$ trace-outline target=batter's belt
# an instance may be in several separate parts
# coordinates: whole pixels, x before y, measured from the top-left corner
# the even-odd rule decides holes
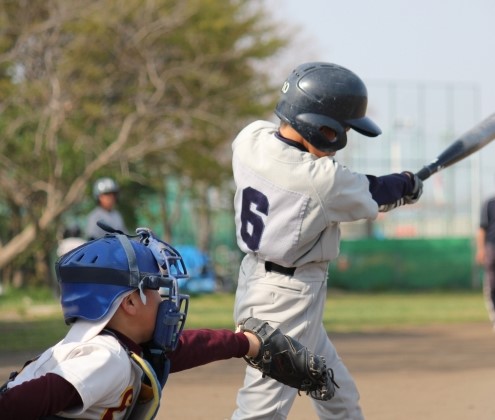
[[[265,261],[265,270],[271,272],[276,272],[280,274],[291,276],[293,276],[295,272],[296,268],[297,267],[285,267],[270,261]]]

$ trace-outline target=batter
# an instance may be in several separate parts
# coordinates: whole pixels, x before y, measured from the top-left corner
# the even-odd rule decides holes
[[[359,403],[359,394],[354,381],[327,335],[322,320],[327,291],[327,265],[339,255],[340,223],[376,218],[379,211],[385,212],[405,204],[415,204],[422,192],[422,183],[413,173],[407,172],[378,177],[356,173],[337,162],[334,155],[347,144],[346,132],[351,128],[371,138],[382,133],[377,125],[366,116],[367,100],[366,87],[359,77],[347,69],[331,63],[306,63],[295,69],[283,84],[280,99],[275,111],[281,121],[279,125],[264,121],[253,122],[242,130],[233,142],[233,170],[236,186],[234,202],[237,242],[240,249],[246,254],[241,264],[235,300],[234,317],[236,321],[248,316],[264,319],[294,337],[314,352],[322,355],[333,370],[338,387],[335,397],[329,401],[312,401],[320,419],[358,420],[364,418]],[[237,396],[237,408],[233,414],[232,419],[286,419],[297,394],[295,390],[263,376],[257,371],[247,366],[244,383]]]

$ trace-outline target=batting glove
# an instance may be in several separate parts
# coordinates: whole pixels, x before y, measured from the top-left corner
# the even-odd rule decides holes
[[[413,189],[411,193],[411,194],[406,195],[402,198],[404,198],[404,204],[412,204],[416,203],[419,199],[423,192],[423,183],[421,179],[415,174],[414,175],[412,172],[406,171],[401,173],[406,174],[409,176],[413,179]]]
[[[413,204],[417,202],[422,194],[423,190],[423,182],[418,176],[411,172],[406,171],[401,173],[410,177],[413,181],[413,189],[409,194],[405,195],[395,202],[394,203],[384,204],[379,206],[379,212],[387,212],[400,206],[408,204]]]

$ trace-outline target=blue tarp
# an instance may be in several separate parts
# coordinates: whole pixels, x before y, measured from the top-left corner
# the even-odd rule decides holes
[[[180,292],[185,293],[197,294],[204,293],[212,293],[216,291],[216,276],[210,260],[207,254],[198,249],[197,247],[189,245],[179,245],[175,247],[182,257],[188,271],[189,277],[188,279],[179,279],[178,283]]]

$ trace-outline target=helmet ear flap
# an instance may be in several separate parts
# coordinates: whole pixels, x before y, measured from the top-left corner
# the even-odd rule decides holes
[[[310,113],[304,113],[296,116],[294,127],[303,137],[309,141],[318,149],[324,152],[334,152],[344,148],[347,143],[347,136],[345,128],[336,120],[325,115]],[[324,127],[328,127],[335,132],[335,139],[329,140],[327,136],[320,130]]]

